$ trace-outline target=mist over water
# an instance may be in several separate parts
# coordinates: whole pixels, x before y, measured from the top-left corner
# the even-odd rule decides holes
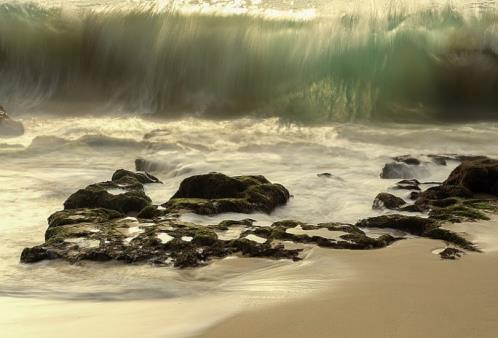
[[[53,114],[108,114],[112,112],[150,113],[160,117],[199,116],[210,118],[234,118],[246,116],[278,117],[285,121],[319,124],[337,121],[385,121],[410,122],[495,120],[498,100],[498,13],[494,2],[447,3],[443,2],[376,2],[367,4],[343,2],[223,2],[219,3],[155,1],[99,2],[75,1],[63,4],[51,2],[4,2],[0,4],[0,101],[19,112],[29,113],[32,108]]]

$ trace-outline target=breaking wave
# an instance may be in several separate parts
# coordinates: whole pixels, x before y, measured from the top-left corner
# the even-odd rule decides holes
[[[30,112],[35,107],[43,107],[55,114],[83,113],[104,114],[117,107],[122,111],[149,113],[159,117],[175,118],[183,114],[211,118],[233,118],[243,116],[278,117],[286,121],[320,124],[332,121],[389,121],[404,122],[484,120],[498,119],[498,11],[493,8],[468,9],[450,6],[410,9],[394,5],[382,11],[349,11],[341,14],[300,19],[286,17],[276,18],[245,14],[187,13],[144,6],[132,9],[108,8],[98,11],[85,8],[48,7],[31,3],[3,3],[0,9],[0,103]],[[78,112],[75,103],[82,103]]]

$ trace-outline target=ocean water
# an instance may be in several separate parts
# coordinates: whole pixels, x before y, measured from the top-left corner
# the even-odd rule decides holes
[[[146,187],[155,204],[167,201],[185,177],[215,171],[231,175],[260,174],[287,187],[293,196],[287,205],[270,214],[250,214],[261,224],[290,218],[313,223],[334,221],[351,222],[380,213],[370,208],[376,194],[389,189],[397,180],[380,180],[382,166],[395,155],[462,154],[498,156],[498,94],[498,20],[495,1],[449,3],[440,1],[405,2],[315,1],[74,1],[0,1],[0,102],[14,118],[23,122],[27,132],[21,137],[0,139],[0,296],[8,303],[20,298],[70,302],[166,300],[171,314],[187,309],[203,308],[214,299],[227,301],[215,311],[184,312],[183,318],[172,316],[183,324],[163,329],[157,336],[179,337],[252,304],[265,304],[314,293],[354,274],[341,263],[310,250],[302,262],[233,258],[217,261],[201,269],[186,270],[110,264],[47,262],[31,265],[19,264],[21,249],[42,243],[48,216],[59,209],[70,194],[83,186],[110,178],[116,168],[134,169],[134,159],[142,158],[157,164],[154,172],[165,184]],[[443,181],[457,164],[450,161],[446,167],[425,163],[417,175],[421,181]],[[214,224],[223,219],[240,219],[249,215],[229,214],[212,217],[188,215],[184,218],[204,224]],[[489,227],[479,235],[487,246],[496,235]],[[317,176],[325,172],[333,174],[329,178]]]

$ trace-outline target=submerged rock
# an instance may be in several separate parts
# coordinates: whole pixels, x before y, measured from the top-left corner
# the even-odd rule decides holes
[[[409,155],[402,155],[393,158],[396,162],[400,162],[411,165],[420,165],[421,163],[422,162],[418,159]]]
[[[250,213],[258,211],[268,213],[272,212],[276,207],[284,205],[290,197],[288,190],[280,184],[274,184],[270,182],[263,176],[239,176],[231,177],[218,173],[209,173],[211,174],[193,176],[186,179],[181,183],[179,189],[169,201],[162,206],[170,212],[184,210],[200,214],[214,214],[226,212],[231,212]]]
[[[24,134],[24,127],[22,123],[18,121],[13,120],[6,112],[4,108],[0,105],[0,137],[15,137],[20,136]]]
[[[372,208],[375,209],[381,209],[385,208],[390,209],[397,209],[402,206],[406,204],[406,203],[403,199],[391,194],[387,193],[379,193],[374,200]]]

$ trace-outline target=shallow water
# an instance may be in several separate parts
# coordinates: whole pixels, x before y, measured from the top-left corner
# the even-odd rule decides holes
[[[25,118],[27,132],[23,137],[1,140],[5,144],[21,144],[24,150],[4,149],[0,155],[3,164],[0,170],[2,216],[0,227],[0,296],[76,300],[132,300],[166,298],[173,299],[190,299],[193,305],[207,296],[235,296],[238,304],[277,301],[318,291],[335,280],[340,280],[353,273],[339,262],[317,256],[314,250],[308,251],[305,261],[298,262],[235,258],[218,261],[203,268],[183,271],[147,266],[125,266],[112,263],[84,263],[73,265],[62,262],[44,262],[32,265],[19,264],[19,255],[23,248],[41,243],[47,225],[46,218],[53,212],[62,208],[63,201],[73,192],[86,185],[110,178],[117,168],[134,169],[135,158],[142,158],[160,163],[159,170],[152,172],[165,184],[147,186],[146,190],[156,204],[165,202],[176,190],[181,180],[191,175],[217,171],[231,175],[260,174],[287,187],[293,196],[288,203],[271,214],[227,214],[210,217],[187,214],[183,219],[204,224],[215,224],[224,219],[256,219],[256,225],[266,226],[277,220],[294,219],[312,223],[336,221],[349,222],[380,213],[371,209],[373,199],[378,192],[385,191],[398,180],[381,180],[378,173],[391,156],[406,154],[452,153],[498,155],[498,147],[490,141],[498,138],[498,124],[455,125],[447,126],[387,125],[382,126],[338,124],[320,127],[304,127],[280,124],[276,119],[243,119],[228,121],[212,121],[193,119],[174,121],[155,121],[132,117],[114,118]],[[442,181],[457,164],[450,163],[446,166],[427,164],[419,179],[423,181]],[[130,239],[141,230],[130,228]],[[333,177],[318,177],[323,172],[332,173]],[[236,310],[232,306],[225,308],[227,315]]]

